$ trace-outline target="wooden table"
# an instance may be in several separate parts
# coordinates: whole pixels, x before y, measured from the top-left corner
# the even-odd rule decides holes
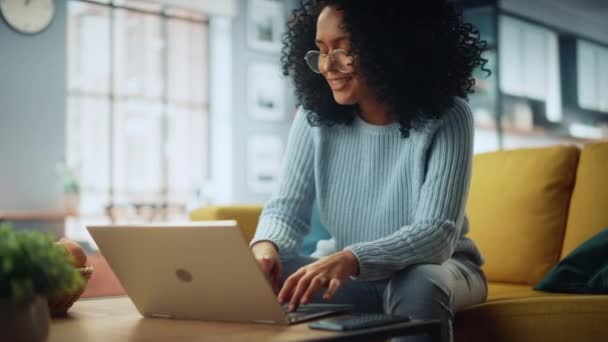
[[[227,323],[143,318],[127,296],[79,300],[70,310],[67,318],[53,319],[48,342],[83,341],[110,341],[114,342],[135,341],[250,341],[365,341],[381,339],[407,334],[427,333],[438,340],[439,328],[439,321],[414,321],[360,330],[348,333],[338,333],[309,329],[306,323],[289,326],[283,326],[243,323]]]

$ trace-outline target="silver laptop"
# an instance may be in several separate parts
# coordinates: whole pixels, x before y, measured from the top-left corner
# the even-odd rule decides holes
[[[350,305],[311,304],[304,305],[294,313],[287,312],[286,307],[279,304],[270,284],[258,266],[236,221],[202,221],[175,225],[176,224],[88,226],[88,230],[139,312],[146,317],[283,324],[289,324],[350,310]]]

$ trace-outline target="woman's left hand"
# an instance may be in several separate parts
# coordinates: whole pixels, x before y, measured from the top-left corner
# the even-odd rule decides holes
[[[278,296],[278,300],[282,304],[289,302],[289,311],[295,311],[300,304],[307,304],[316,291],[323,287],[328,287],[322,298],[327,300],[331,298],[339,287],[346,281],[349,276],[355,276],[358,272],[358,261],[354,255],[349,251],[340,251],[303,267],[287,278]]]

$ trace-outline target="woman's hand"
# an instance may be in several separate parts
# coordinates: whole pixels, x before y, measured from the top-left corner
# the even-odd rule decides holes
[[[328,287],[322,298],[327,300],[331,298],[339,287],[346,281],[348,277],[358,274],[358,262],[355,256],[349,251],[342,251],[318,260],[301,268],[290,276],[285,282],[279,294],[278,299],[281,304],[289,302],[289,311],[295,311],[299,305],[308,303],[314,293],[322,287]]]
[[[275,293],[279,291],[280,286],[281,266],[280,258],[277,249],[273,243],[268,241],[261,241],[254,244],[251,248],[252,254],[253,254],[261,269],[270,281]]]

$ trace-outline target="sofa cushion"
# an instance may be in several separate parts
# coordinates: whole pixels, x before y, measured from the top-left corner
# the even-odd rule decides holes
[[[536,342],[553,341],[604,341],[608,333],[608,295],[566,295],[552,294],[535,297],[499,300],[473,306],[457,313],[454,323],[455,342],[464,341],[470,342],[483,341],[514,341],[521,342],[532,341]]]
[[[540,297],[555,294],[535,290],[529,285],[489,282],[488,285],[488,289],[487,302],[491,302],[503,300],[508,300],[512,299],[523,298]]]
[[[547,148],[523,149],[480,154],[475,156],[472,173],[472,180],[467,209],[471,225],[470,236],[479,247],[485,260],[484,270],[489,281],[535,285],[559,259],[570,198],[574,181],[579,152],[578,148],[571,146],[556,146]]]
[[[106,259],[99,253],[87,254],[87,265],[93,266],[94,270],[86,285],[86,288],[84,292],[80,298],[101,297],[123,295],[127,294],[124,288],[109,265]]]
[[[578,246],[608,226],[608,142],[589,144],[582,149],[576,177],[576,181],[571,200],[566,232],[561,254],[562,258],[566,256]]]
[[[251,241],[255,232],[260,214],[262,210],[262,206],[258,205],[234,205],[230,206],[209,206],[194,210],[189,214],[191,221],[216,220],[236,220],[240,227],[247,242]]]

